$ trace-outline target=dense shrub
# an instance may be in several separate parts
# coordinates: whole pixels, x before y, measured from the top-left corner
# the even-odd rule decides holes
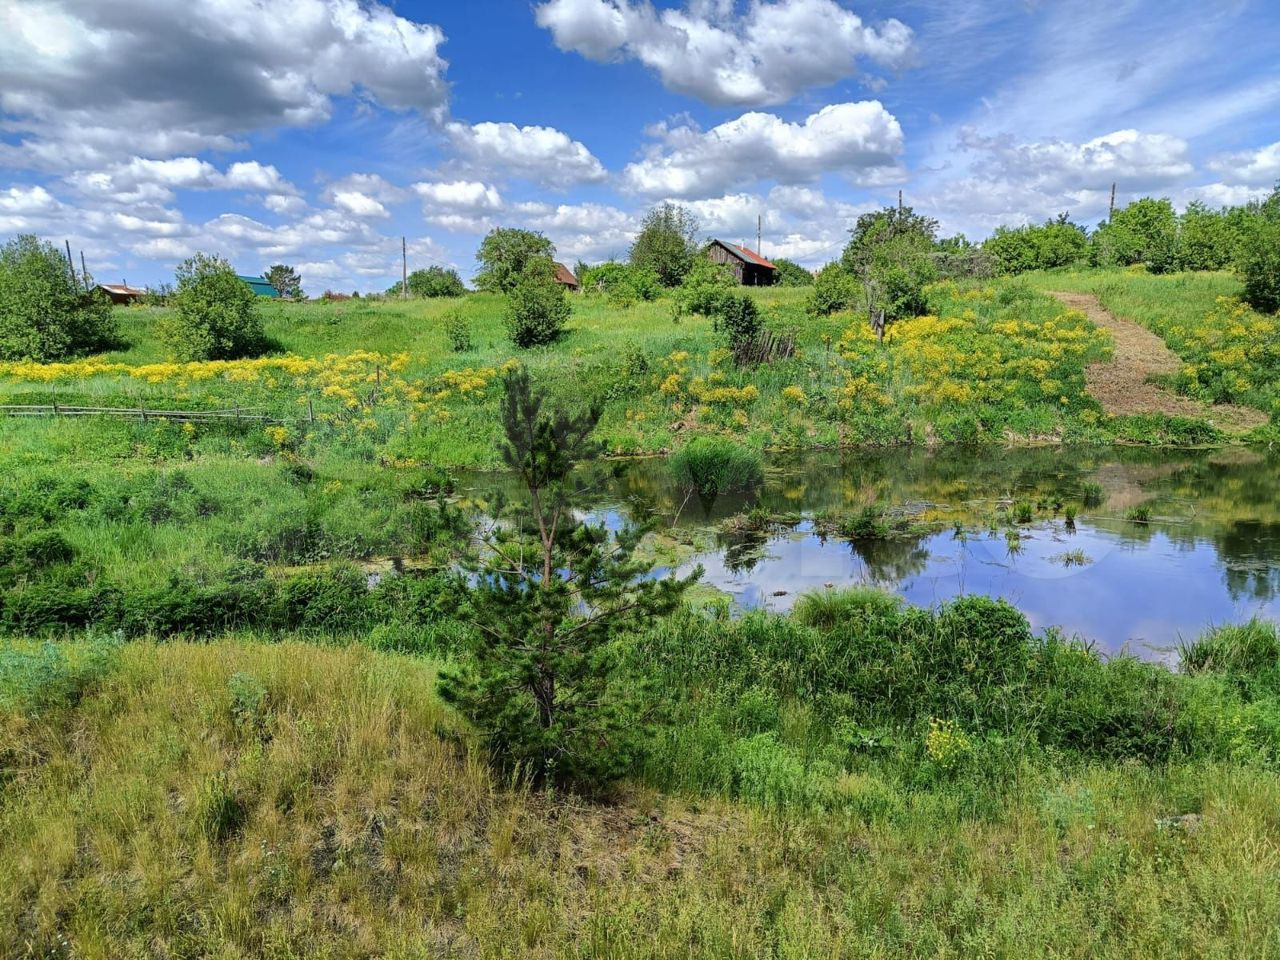
[[[857,280],[838,263],[833,262],[822,268],[817,274],[807,301],[807,308],[810,313],[819,316],[824,316],[854,307],[860,294],[860,286]]]
[[[1247,233],[1239,258],[1239,267],[1244,283],[1244,299],[1257,310],[1268,313],[1280,311],[1280,221],[1268,221],[1259,219]]]
[[[409,292],[411,296],[421,298],[454,297],[465,295],[465,287],[456,270],[446,268],[439,266],[433,266],[428,268],[416,270],[409,274],[408,279]]]
[[[173,298],[174,308],[157,323],[157,334],[176,359],[184,361],[227,360],[257,355],[265,348],[266,344],[255,296],[251,288],[237,276],[228,262],[219,256],[198,253],[181,264],[177,272],[177,291]]]
[[[1088,239],[1083,230],[1073,224],[1051,222],[1041,226],[1029,226],[1013,229],[1001,227],[983,245],[982,249],[994,257],[1001,273],[1016,273],[1067,266],[1088,258]]]
[[[661,292],[661,286],[657,274],[647,267],[639,267],[613,261],[588,268],[580,279],[584,291],[604,293],[612,305],[626,307],[638,302],[655,300]]]
[[[721,302],[725,297],[737,292],[738,285],[731,270],[725,265],[714,262],[704,257],[696,259],[681,284],[676,294],[676,302],[680,311],[712,317],[718,310]]]
[[[714,436],[698,436],[671,455],[669,465],[676,482],[683,488],[692,490],[704,496],[751,489],[763,481],[762,460],[759,453],[741,446],[726,438]]]
[[[443,319],[443,329],[453,351],[458,353],[470,351],[474,346],[470,324],[460,310],[452,310]]]
[[[22,235],[0,247],[0,359],[15,360],[53,361],[74,354],[110,348],[116,340],[116,327],[109,300],[99,292],[82,290],[63,255],[51,244],[29,235]]]
[[[505,321],[510,338],[516,346],[524,348],[552,343],[561,337],[571,311],[564,289],[554,278],[554,264],[548,259],[540,258],[529,261],[509,295]]]
[[[755,342],[761,331],[762,325],[757,304],[753,297],[745,293],[732,293],[721,298],[713,315],[715,328],[725,334],[730,348],[737,352],[743,350]]]
[[[97,637],[73,645],[46,643],[38,647],[27,649],[11,646],[0,646],[0,709],[36,714],[48,710],[74,706],[90,688],[114,667],[119,644],[116,638]],[[6,750],[0,747],[0,785],[4,784],[4,763]]]

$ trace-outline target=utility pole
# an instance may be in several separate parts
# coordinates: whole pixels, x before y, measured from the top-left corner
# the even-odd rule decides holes
[[[86,292],[88,291],[88,276],[83,249],[80,252],[80,257],[82,265],[82,278],[84,287]]]
[[[80,284],[77,280],[77,276],[75,272],[74,265],[70,248],[69,240],[64,240],[66,251],[66,258],[70,275],[74,285],[78,288]]]
[[[407,299],[408,294],[407,283],[407,246],[406,239],[402,234],[402,299]]]
[[[759,256],[763,257],[762,243],[762,215],[758,214],[757,231],[757,249],[756,251]]]
[[[1116,191],[1116,184],[1114,181],[1111,188],[1108,223],[1112,221],[1114,214]]]
[[[900,189],[898,192],[898,211],[900,215],[903,210],[903,191]]]

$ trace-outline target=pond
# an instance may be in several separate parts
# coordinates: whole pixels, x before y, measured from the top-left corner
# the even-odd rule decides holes
[[[1006,599],[1023,611],[1038,630],[1054,626],[1112,653],[1123,649],[1146,658],[1171,659],[1180,641],[1193,639],[1210,626],[1261,617],[1280,619],[1280,453],[1238,448],[1210,451],[1174,451],[1108,447],[1021,449],[969,449],[815,452],[772,459],[762,488],[753,494],[701,499],[677,488],[663,460],[632,461],[600,488],[594,513],[617,525],[628,517],[653,517],[666,538],[682,545],[677,570],[703,565],[704,583],[728,594],[739,609],[788,610],[803,592],[850,585],[876,585],[926,607],[969,593]],[[906,530],[888,537],[846,539],[830,534],[823,517],[855,515],[870,505],[902,520]],[[753,517],[781,519],[780,523],[735,524],[731,519],[753,509]]]

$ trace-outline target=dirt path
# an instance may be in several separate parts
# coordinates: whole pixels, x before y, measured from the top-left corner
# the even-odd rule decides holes
[[[1049,293],[1072,309],[1085,313],[1096,325],[1110,333],[1114,342],[1113,359],[1090,365],[1086,371],[1087,390],[1109,414],[1122,415],[1153,413],[1200,418],[1227,432],[1242,433],[1268,422],[1266,414],[1252,408],[1233,405],[1207,405],[1175,393],[1148,381],[1152,376],[1177,374],[1183,364],[1160,337],[1138,324],[1115,316],[1105,309],[1094,295],[1068,292]]]

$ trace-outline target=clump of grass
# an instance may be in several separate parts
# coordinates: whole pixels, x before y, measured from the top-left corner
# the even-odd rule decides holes
[[[1083,550],[1075,549],[1050,557],[1050,561],[1068,568],[1075,567],[1082,567],[1089,564],[1093,561]]]
[[[1018,501],[1013,505],[1012,512],[1015,522],[1021,524],[1030,524],[1034,519],[1036,510],[1035,505],[1029,500],[1023,499]]]
[[[1076,505],[1072,504],[1068,504],[1065,508],[1063,513],[1066,524],[1070,527],[1074,526],[1078,513]]]
[[[852,587],[848,588],[832,588],[806,593],[797,599],[792,616],[802,624],[823,630],[829,630],[873,618],[896,617],[902,605],[902,600],[898,597],[875,588]]]
[[[682,488],[692,490],[703,496],[712,496],[723,493],[746,491],[755,488],[763,481],[763,462],[759,453],[723,437],[713,436],[696,437],[674,453],[670,459],[669,467],[676,481]]]
[[[1188,672],[1214,672],[1240,675],[1274,673],[1280,669],[1280,628],[1274,623],[1254,619],[1247,623],[1214,628],[1180,650],[1181,668]]]
[[[1150,523],[1153,516],[1152,510],[1149,504],[1143,504],[1127,509],[1124,516],[1127,521],[1138,523]]]
[[[1081,486],[1081,502],[1087,508],[1097,508],[1104,502],[1105,491],[1101,484],[1094,481],[1086,481]]]

